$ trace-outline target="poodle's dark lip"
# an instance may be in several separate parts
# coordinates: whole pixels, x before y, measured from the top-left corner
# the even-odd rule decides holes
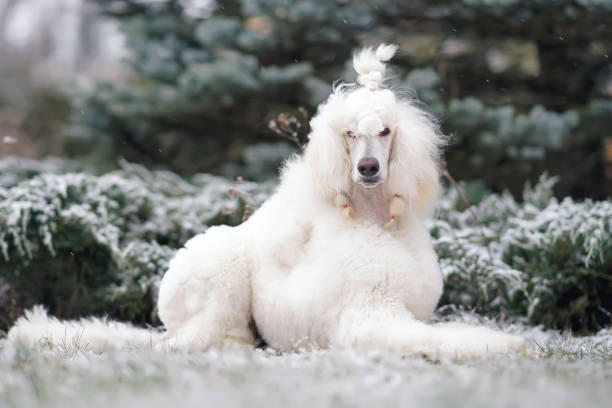
[[[358,184],[366,188],[373,188],[380,184],[383,180],[379,178],[362,178],[356,182]]]

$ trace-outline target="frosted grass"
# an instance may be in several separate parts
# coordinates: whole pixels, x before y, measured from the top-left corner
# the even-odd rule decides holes
[[[436,361],[381,352],[335,351],[312,351],[290,354],[278,354],[272,350],[215,350],[196,355],[174,353],[157,353],[149,350],[113,351],[97,354],[85,351],[79,344],[64,345],[52,351],[44,347],[36,351],[4,347],[0,352],[0,407],[106,407],[110,406],[149,407],[239,407],[331,406],[350,407],[382,406],[389,407],[424,406],[456,407],[461,406],[513,407],[546,406],[564,407],[587,406],[591,407],[608,406],[612,396],[612,331],[608,330],[589,337],[579,337],[513,324],[503,329],[522,333],[531,339],[532,356],[503,358],[479,361]],[[456,319],[494,325],[492,321],[464,313]]]

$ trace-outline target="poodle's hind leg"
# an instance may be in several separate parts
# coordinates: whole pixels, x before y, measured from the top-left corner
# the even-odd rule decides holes
[[[484,358],[496,355],[527,354],[527,342],[521,337],[486,328],[458,323],[429,324],[416,320],[408,313],[373,313],[366,318],[362,312],[360,315],[354,314],[345,317],[338,328],[337,334],[333,340],[334,346],[344,348],[355,348],[389,350],[414,355],[424,355],[434,359],[445,358],[471,359],[478,358]]]
[[[229,344],[254,344],[254,336],[249,326],[251,319],[251,304],[250,261],[245,241],[242,237],[240,227],[211,227],[206,233],[195,236],[175,256],[161,283],[158,301],[158,313],[168,332],[157,346],[161,349],[175,349],[187,351],[198,351]]]

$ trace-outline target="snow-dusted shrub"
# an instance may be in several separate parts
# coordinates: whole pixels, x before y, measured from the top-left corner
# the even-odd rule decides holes
[[[23,180],[31,178],[37,175],[47,173],[58,174],[67,172],[71,166],[70,162],[53,158],[42,160],[36,160],[24,158],[12,157],[8,157],[0,160],[0,189],[12,187]]]
[[[55,314],[62,316],[106,313],[112,316],[142,322],[154,322],[153,308],[157,283],[174,251],[193,235],[205,231],[208,226],[222,223],[235,224],[241,221],[243,205],[257,206],[269,193],[267,187],[244,183],[237,185],[223,179],[206,175],[197,175],[187,180],[168,172],[151,172],[141,167],[125,164],[121,170],[100,176],[84,174],[40,174],[28,179],[29,173],[14,167],[13,176],[24,180],[8,188],[0,188],[0,328],[5,327],[27,307],[37,303],[47,304]]]
[[[241,220],[245,202],[254,208],[270,195],[273,184],[233,183],[224,179],[203,174],[182,178],[170,172],[154,171],[124,163],[121,170],[100,176],[84,174],[44,174],[28,161],[25,172],[18,164],[4,165],[4,179],[13,180],[0,187],[0,328],[6,328],[25,308],[37,303],[47,304],[54,314],[61,316],[104,314],[141,323],[156,323],[154,306],[158,283],[176,249],[192,236],[215,224],[237,224]],[[612,299],[612,201],[591,202],[559,201],[552,196],[553,179],[543,177],[535,187],[526,187],[522,203],[507,194],[483,194],[480,187],[465,189],[483,198],[469,210],[465,208],[452,189],[443,197],[439,212],[430,227],[446,284],[441,304],[457,304],[491,316],[526,317],[534,324],[588,331],[610,324]]]
[[[469,210],[458,211],[454,208],[459,200],[455,191],[449,191],[443,200],[439,216],[432,223],[431,230],[446,283],[442,304],[459,304],[492,315],[526,316],[531,323],[564,329],[569,328],[580,331],[592,331],[610,324],[612,303],[612,200],[576,202],[569,198],[559,201],[553,197],[552,188],[556,179],[543,177],[534,187],[526,186],[520,204],[508,194],[492,194],[471,208],[479,221]]]

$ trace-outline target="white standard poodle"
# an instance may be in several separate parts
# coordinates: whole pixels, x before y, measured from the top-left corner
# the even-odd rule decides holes
[[[286,162],[278,190],[250,219],[237,227],[217,226],[191,239],[176,255],[162,281],[158,301],[159,315],[168,332],[147,336],[140,330],[112,323],[106,332],[101,321],[59,322],[37,309],[18,321],[8,336],[26,343],[42,336],[53,343],[58,336],[80,332],[94,348],[150,341],[158,348],[198,351],[233,344],[254,345],[257,332],[267,344],[277,350],[290,351],[305,347],[338,349],[353,348],[389,350],[409,354],[423,354],[433,357],[467,358],[526,351],[524,338],[483,328],[457,324],[427,324],[442,292],[443,282],[431,240],[423,221],[436,201],[439,188],[438,160],[442,137],[432,119],[410,101],[383,87],[386,62],[394,55],[397,46],[381,45],[376,50],[365,48],[353,57],[359,85],[338,85],[311,121],[311,131],[305,153]]]

